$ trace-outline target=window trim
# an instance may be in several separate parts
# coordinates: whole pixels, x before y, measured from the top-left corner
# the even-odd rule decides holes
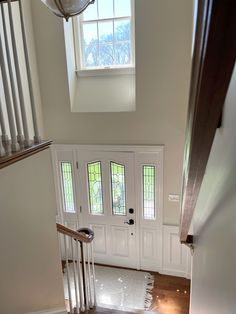
[[[104,76],[125,75],[135,75],[135,68],[132,66],[125,67],[121,66],[123,67],[116,66],[118,67],[110,67],[85,69],[83,70],[76,70],[76,75],[80,77],[85,77]]]
[[[81,27],[79,26],[80,22],[80,16],[76,16],[72,18],[73,40],[74,44],[75,66],[75,71],[77,76],[85,77],[86,76],[101,76],[118,75],[122,75],[126,74],[130,75],[135,74],[135,0],[130,0],[131,4],[131,42],[132,50],[131,48],[132,58],[132,63],[126,66],[125,65],[117,66],[119,65],[111,66],[98,67],[90,68],[86,68],[82,67],[82,58],[83,52],[82,54],[81,37],[82,39],[81,32]],[[113,18],[107,19],[99,19],[102,20],[112,20]]]

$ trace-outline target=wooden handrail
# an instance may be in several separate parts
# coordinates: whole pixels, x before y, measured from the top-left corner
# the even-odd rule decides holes
[[[52,142],[53,141],[42,141],[41,143],[35,144],[30,147],[22,149],[20,151],[13,153],[10,154],[10,155],[2,157],[0,157],[0,169],[1,169],[19,161],[26,158],[38,153],[44,150],[49,148]]]
[[[235,27],[236,13],[235,0],[198,0],[198,14],[195,45],[193,60],[188,114],[185,147],[183,182],[183,195],[181,208],[180,242],[187,243],[188,234],[205,171],[217,127],[218,127],[235,62],[236,52]]]
[[[6,3],[7,3],[7,0],[0,0],[0,4],[1,2]],[[11,2],[14,2],[19,0],[11,0]]]
[[[78,232],[71,229],[61,224],[57,223],[56,225],[57,227],[57,231],[65,235],[72,237],[81,242],[87,243],[91,243],[93,241],[94,237],[94,235],[86,235],[86,234],[82,232]]]

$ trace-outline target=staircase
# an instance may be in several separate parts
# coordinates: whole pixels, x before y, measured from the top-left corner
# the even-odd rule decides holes
[[[0,169],[10,165],[13,163],[37,153],[49,147],[51,141],[42,141],[40,134],[41,130],[39,120],[39,114],[40,100],[36,90],[38,88],[34,82],[34,74],[35,70],[31,62],[33,53],[32,48],[28,49],[29,38],[26,38],[28,34],[25,25],[25,14],[23,2],[19,1],[4,0],[0,0],[0,78],[1,76],[0,85]]]
[[[75,231],[61,224],[57,224],[57,228],[60,246],[60,250],[62,263],[62,269],[65,276],[64,280],[67,282],[66,290],[69,292],[66,298],[68,300],[67,304],[67,311],[71,314],[76,314],[88,311],[96,306],[95,279],[93,252],[93,244],[94,234],[92,230],[86,228],[82,228],[77,231]],[[68,267],[70,263],[73,267]]]
[[[111,308],[103,308],[96,305],[96,298],[94,293],[95,287],[93,280],[95,278],[94,269],[94,263],[92,250],[94,235],[83,229],[78,232],[57,223],[57,228],[59,235],[61,250],[61,257],[65,278],[67,281],[68,287],[71,291],[69,294],[70,298],[66,300],[66,307],[69,314],[85,313],[88,314],[155,314],[185,314],[189,313],[190,280],[179,277],[165,275],[155,272],[150,272],[154,277],[154,285],[152,293],[153,299],[150,311],[138,310],[129,310],[123,311],[119,310],[115,307]],[[76,291],[77,297],[77,302],[75,302],[75,296],[73,303],[71,298]],[[71,290],[76,276],[77,288]],[[65,270],[69,269],[70,274]]]
[[[114,309],[96,307],[95,278],[93,251],[93,246],[94,234],[92,230],[86,228],[82,228],[77,231],[75,231],[63,225],[57,223],[57,228],[60,246],[62,264],[62,268],[67,284],[68,294],[68,298],[66,301],[66,307],[69,314],[76,314],[80,313],[93,314],[130,314],[134,313],[145,314],[153,314],[158,312],[143,311],[141,310],[122,311]]]

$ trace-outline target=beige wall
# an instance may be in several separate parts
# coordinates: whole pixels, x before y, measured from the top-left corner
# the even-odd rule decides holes
[[[70,113],[69,91],[67,84],[67,77],[63,28],[62,20],[54,16],[37,0],[32,0],[33,18],[41,88],[46,136],[60,143],[101,144],[165,144],[164,177],[164,223],[176,224],[179,222],[179,204],[168,202],[168,193],[180,193],[181,185],[182,164],[185,122],[188,96],[191,54],[192,17],[193,5],[192,1],[186,0],[135,0],[136,12],[136,112],[124,113]]]
[[[53,187],[52,170],[49,151],[45,151],[40,153],[1,170],[0,181],[0,248],[1,255],[0,262],[0,313],[9,314],[23,314],[53,308],[64,307],[62,277],[58,248],[57,235],[55,224],[55,208],[56,208],[54,191]]]
[[[221,129],[217,131],[200,194],[194,218],[194,234],[196,238],[196,246],[193,258],[192,293],[191,304],[191,314],[231,314],[236,312],[235,288],[236,276],[235,268],[236,262],[235,242],[236,240],[236,228],[235,224],[236,220],[236,179],[235,175],[236,171],[236,144],[235,140],[236,128],[235,122],[236,116],[236,67],[234,73],[228,93],[223,114],[223,125]]]

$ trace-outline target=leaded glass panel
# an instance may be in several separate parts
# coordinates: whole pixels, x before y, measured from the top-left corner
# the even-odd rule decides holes
[[[96,162],[90,163],[87,165],[88,179],[89,195],[90,207],[90,213],[94,215],[100,215],[104,214],[103,201],[102,182],[101,163],[102,162],[98,161]]]
[[[149,165],[144,165],[143,168],[143,218],[146,219],[151,220],[155,219],[155,183],[156,171],[155,166]]]
[[[73,185],[72,165],[71,162],[61,162],[61,169],[62,183],[63,193],[64,207],[64,211],[67,212],[75,212],[74,198]]]
[[[126,215],[126,205],[125,184],[125,166],[111,161],[110,165],[111,177],[112,205],[112,209],[113,215]]]

